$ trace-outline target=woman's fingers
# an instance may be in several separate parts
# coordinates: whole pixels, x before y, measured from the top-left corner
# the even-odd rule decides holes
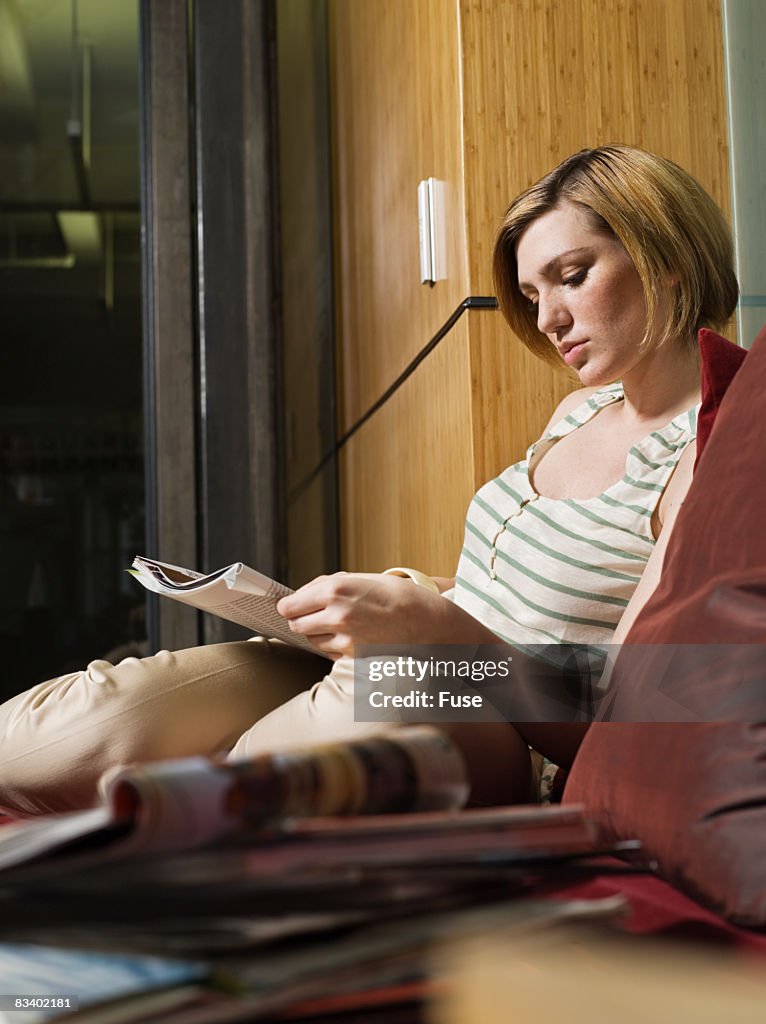
[[[340,623],[330,622],[325,608],[320,611],[312,614],[295,617],[288,620],[288,624],[291,632],[298,633],[307,637],[313,641],[314,637],[329,635],[337,631],[336,626],[340,626]]]
[[[312,613],[317,612],[326,607],[334,598],[341,578],[348,578],[349,573],[338,573],[330,576],[324,576],[318,577],[291,594],[281,599],[276,606],[279,614],[290,620]]]

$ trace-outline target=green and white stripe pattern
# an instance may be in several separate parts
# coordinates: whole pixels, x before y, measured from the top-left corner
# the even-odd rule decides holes
[[[604,407],[623,398],[622,384],[617,383],[598,390],[527,450],[527,457],[481,488],[470,504],[453,600],[503,638],[517,645],[561,643],[586,644],[608,643],[642,573],[654,545],[650,518],[683,450],[696,436],[698,406],[690,409],[634,446],[627,455],[625,476],[600,495],[589,499],[552,499],[537,494],[530,483],[528,466],[537,445],[551,438],[561,438],[585,423]]]

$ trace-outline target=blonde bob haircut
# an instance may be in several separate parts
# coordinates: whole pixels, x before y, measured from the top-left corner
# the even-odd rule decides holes
[[[647,327],[641,347],[653,348],[678,338],[694,345],[699,327],[722,328],[730,318],[738,298],[731,233],[719,208],[695,179],[672,161],[636,148],[618,145],[583,150],[572,155],[524,192],[510,206],[500,226],[494,249],[493,272],[498,303],[509,325],[529,349],[547,361],[560,366],[561,360],[545,335],[538,330],[535,313],[518,288],[516,246],[524,230],[540,216],[568,201],[589,210],[595,228],[619,239],[630,257],[642,282],[647,311]]]

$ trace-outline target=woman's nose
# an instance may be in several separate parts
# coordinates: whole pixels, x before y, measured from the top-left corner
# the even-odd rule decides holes
[[[537,324],[539,330],[543,333],[549,335],[555,334],[563,328],[570,326],[573,320],[566,305],[559,296],[555,295],[544,296],[540,295],[538,299]]]

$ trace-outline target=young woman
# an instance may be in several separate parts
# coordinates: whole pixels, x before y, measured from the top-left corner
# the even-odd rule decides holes
[[[557,642],[596,644],[620,641],[657,582],[668,537],[691,478],[699,387],[696,333],[700,327],[723,327],[738,298],[730,235],[720,210],[692,177],[668,160],[629,147],[611,146],[576,153],[519,197],[509,209],[499,231],[493,267],[501,309],[513,330],[541,358],[571,367],[584,387],[561,402],[543,436],[520,462],[480,489],[468,511],[465,542],[454,583],[421,575],[337,574],[316,579],[279,604],[292,629],[310,639],[317,656],[261,640],[125,660],[117,666],[95,661],[85,670],[40,685],[0,707],[0,806],[27,813],[83,806],[93,801],[98,776],[113,763],[225,751],[235,756],[361,735],[380,726],[353,721],[353,646],[359,643],[510,643],[520,646]],[[450,727],[465,755],[478,801],[524,799],[529,786],[529,743],[561,764],[570,761],[578,739],[570,730],[541,723],[517,727],[501,722]]]

